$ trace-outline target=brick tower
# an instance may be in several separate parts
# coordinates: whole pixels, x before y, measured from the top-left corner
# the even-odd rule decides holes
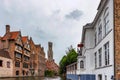
[[[49,61],[53,61],[53,52],[52,47],[53,43],[52,42],[48,42],[48,59]]]

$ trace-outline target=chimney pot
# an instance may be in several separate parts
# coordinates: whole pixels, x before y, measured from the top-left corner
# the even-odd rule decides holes
[[[6,25],[6,33],[9,33],[10,31],[10,25]]]

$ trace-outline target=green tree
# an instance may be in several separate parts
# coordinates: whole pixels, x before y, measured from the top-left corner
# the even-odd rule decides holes
[[[71,64],[77,61],[77,57],[78,55],[76,51],[75,52],[75,48],[74,50],[71,46],[69,49],[68,47],[68,50],[66,54],[66,55],[63,56],[59,63],[60,69],[60,74],[62,74],[66,73],[66,66]]]

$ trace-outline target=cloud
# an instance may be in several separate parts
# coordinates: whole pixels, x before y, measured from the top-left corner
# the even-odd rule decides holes
[[[80,18],[83,14],[83,12],[77,9],[75,10],[74,10],[68,14],[64,16],[68,19],[70,19],[79,20]]]
[[[65,52],[70,45],[73,45],[73,47],[76,47],[76,44],[81,41],[80,40],[81,35],[82,31],[82,26],[88,22],[93,20],[97,6],[98,4],[94,4],[96,3],[101,0],[93,0],[94,5],[90,5],[93,4],[91,1],[87,0],[74,0],[74,3],[73,0],[31,0],[1,0],[0,3],[0,20],[1,18],[0,25],[0,36],[4,35],[5,29],[4,30],[6,24],[9,24],[11,26],[11,30],[21,30],[22,35],[27,35],[33,37],[34,42],[38,44],[40,43],[44,48],[47,56],[48,42],[48,41],[52,41],[53,42],[53,46],[54,58],[57,63],[59,63],[59,61],[65,53]],[[81,18],[81,22],[80,20]]]

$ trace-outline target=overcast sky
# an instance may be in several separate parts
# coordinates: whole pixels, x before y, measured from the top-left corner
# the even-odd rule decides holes
[[[100,1],[101,0],[0,0],[0,36],[3,36],[5,32],[5,25],[8,24],[11,26],[11,30],[14,31],[22,30],[21,31],[23,36],[31,36],[36,44],[41,44],[45,49],[46,55],[47,53],[48,45],[48,41],[54,42],[53,43],[53,49],[55,62],[59,63],[59,62],[63,55],[64,55],[67,53],[65,52],[71,44],[75,48],[76,48],[78,43],[81,41],[82,26],[88,23],[92,22],[96,14],[98,5]]]

